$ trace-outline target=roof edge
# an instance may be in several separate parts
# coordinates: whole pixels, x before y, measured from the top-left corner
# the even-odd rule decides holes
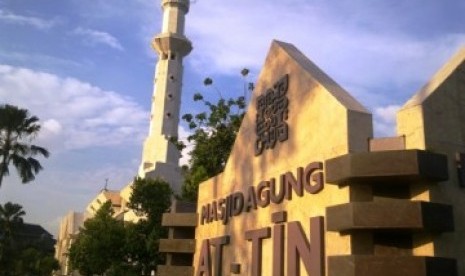
[[[430,79],[427,83],[406,102],[400,109],[401,110],[407,109],[421,104],[441,86],[448,77],[452,75],[461,64],[465,63],[465,47],[461,47],[458,52],[453,55]]]

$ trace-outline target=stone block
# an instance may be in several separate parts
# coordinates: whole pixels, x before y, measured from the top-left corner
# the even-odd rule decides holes
[[[452,259],[435,257],[409,256],[381,256],[359,255],[350,255],[348,256],[332,256],[328,257],[328,276],[410,276],[457,276],[457,268],[456,261]]]
[[[169,227],[194,227],[197,225],[198,215],[195,213],[164,213],[162,219],[162,226]]]
[[[384,183],[395,184],[409,184],[420,181],[429,182],[433,182],[444,181],[448,179],[447,157],[445,155],[419,150],[396,150],[394,151],[364,152],[346,154],[335,158],[329,159],[325,162],[326,178],[326,182],[330,184],[341,184],[360,183],[380,184]]]
[[[157,275],[162,276],[192,276],[194,272],[193,267],[189,266],[172,266],[160,265],[158,266],[157,267]]]
[[[161,239],[160,242],[159,246],[159,250],[160,252],[171,253],[194,253],[195,247],[195,240],[193,239]]]
[[[377,151],[396,150],[404,150],[405,148],[405,136],[400,136],[396,137],[389,137],[377,138],[373,138],[369,140],[369,151],[373,152]]]
[[[454,224],[452,206],[437,203],[421,202],[415,202],[404,200],[388,200],[390,201],[368,202],[360,202],[348,203],[326,208],[327,226],[327,230],[332,231],[373,230],[399,230],[437,232],[454,231]]]

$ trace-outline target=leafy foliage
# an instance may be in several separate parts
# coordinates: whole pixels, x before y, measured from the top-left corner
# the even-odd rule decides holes
[[[187,139],[193,145],[193,149],[189,153],[191,157],[189,163],[189,167],[185,169],[185,178],[182,190],[182,196],[185,200],[196,201],[198,186],[201,182],[222,172],[225,166],[235,140],[238,131],[245,113],[246,102],[246,90],[253,91],[253,83],[244,83],[244,96],[240,96],[235,98],[224,99],[219,91],[220,99],[215,103],[205,100],[203,95],[199,93],[194,94],[193,99],[196,102],[202,102],[207,111],[194,114],[184,114],[182,118],[193,132]],[[180,151],[187,146],[175,136],[172,140]],[[213,79],[207,78],[203,81],[206,86],[213,85]],[[248,75],[249,70],[245,68],[240,72],[244,77]]]
[[[9,202],[5,204],[0,206],[0,228],[4,238],[12,238],[13,236],[14,230],[18,228],[23,222],[23,218],[22,217],[26,214],[21,205]]]
[[[107,201],[97,212],[94,217],[85,221],[84,226],[80,231],[70,249],[70,263],[73,268],[78,270],[82,275],[90,275],[97,274],[101,275],[114,266],[125,262],[125,254],[124,250],[125,242],[125,229],[122,221],[117,220],[112,217],[113,211],[111,205],[111,201]]]
[[[39,240],[37,244],[23,241],[17,234],[19,230],[23,225],[23,216],[26,214],[21,205],[9,202],[0,206],[0,276],[15,275],[36,275],[40,276],[50,275],[52,271],[59,268],[58,261],[53,257],[51,253],[46,252],[35,247],[41,244]]]
[[[33,247],[29,247],[24,250],[20,253],[19,257],[16,263],[15,270],[16,271],[15,275],[35,275],[46,276],[50,275],[55,270],[59,269],[59,264],[57,260],[51,255],[40,251]]]
[[[137,213],[146,217],[146,220],[153,224],[161,224],[162,215],[169,207],[171,203],[171,199],[172,191],[168,183],[160,179],[136,178],[133,183],[133,189],[128,207],[132,209]]]
[[[164,262],[164,256],[158,252],[159,240],[167,237],[167,232],[166,228],[161,226],[162,216],[169,208],[171,203],[172,191],[168,183],[160,179],[136,178],[133,183],[133,191],[128,206],[140,215],[145,217],[135,225],[127,225],[127,251],[131,258],[139,264],[141,271],[144,275],[149,275],[150,271],[155,270],[156,266]]]
[[[40,131],[39,119],[35,116],[30,116],[28,111],[11,105],[0,105],[0,187],[2,183],[3,177],[9,175],[9,165],[12,164],[16,169],[23,183],[29,182],[35,179],[36,174],[43,169],[39,161],[33,157],[40,155],[48,157],[49,153],[45,148],[34,145],[30,143]]]
[[[164,261],[163,256],[158,253],[159,240],[166,237],[166,229],[161,226],[162,214],[166,212],[170,205],[172,192],[168,183],[158,179],[146,179],[136,178],[133,183],[133,190],[128,207],[144,217],[136,223],[124,223],[114,218],[110,200],[104,204],[97,212],[94,218],[86,220],[70,250],[70,256],[71,266],[83,275],[103,274],[108,275],[151,275],[151,271],[155,270],[157,265]]]
[[[16,169],[23,183],[26,183],[34,180],[36,174],[44,168],[35,157],[40,155],[45,157],[49,157],[49,152],[44,148],[31,143],[40,131],[39,119],[35,116],[30,116],[28,110],[19,108],[12,105],[4,104],[0,106],[0,187],[4,177],[10,175],[9,166],[12,164]],[[50,253],[44,251],[35,245],[24,241],[19,237],[16,236],[18,230],[23,224],[23,216],[26,214],[21,205],[8,202],[0,207],[0,268],[0,275],[50,275],[52,271],[57,268],[58,263]]]
[[[6,272],[7,271],[14,271],[15,261],[20,253],[16,245],[15,234],[18,228],[22,225],[23,221],[23,216],[25,215],[25,211],[23,210],[21,205],[8,202],[5,204],[0,206],[0,267],[4,268]]]

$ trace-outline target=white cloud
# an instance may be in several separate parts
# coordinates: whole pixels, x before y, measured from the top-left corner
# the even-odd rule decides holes
[[[379,118],[384,122],[388,123],[392,123],[395,122],[396,116],[397,111],[400,109],[400,106],[396,105],[388,105],[390,106],[383,107],[379,107],[375,108],[375,115]]]
[[[124,50],[124,49],[120,42],[112,35],[106,32],[90,29],[78,27],[73,32],[73,34],[81,36],[85,39],[84,41],[92,45],[99,44],[103,44],[115,49],[122,51]]]
[[[374,118],[374,127],[376,136],[387,137],[396,135],[395,129],[396,127],[396,115],[401,106],[397,105],[389,105],[384,107],[376,107],[373,114]]]
[[[48,29],[55,25],[57,21],[53,20],[47,20],[36,17],[20,15],[3,10],[0,9],[0,21],[2,21],[11,24],[23,25],[27,25],[40,29]]]
[[[2,101],[28,109],[32,114],[36,115],[41,119],[43,130],[38,139],[57,150],[65,150],[80,149],[92,147],[102,147],[140,144],[147,131],[148,112],[132,100],[112,91],[106,91],[100,88],[73,78],[61,78],[52,74],[4,65],[0,65],[0,97]]]
[[[109,178],[109,189],[121,189],[136,175],[141,144],[148,130],[148,113],[130,99],[112,91],[107,91],[76,79],[59,77],[55,75],[23,68],[4,65],[0,65],[0,100],[4,102],[26,108],[34,115],[40,118],[42,129],[36,143],[47,148],[52,153],[49,159],[39,159],[44,168],[37,176],[35,181],[25,185],[21,184],[14,169],[4,181],[0,191],[0,202],[12,201],[23,205],[27,213],[26,222],[42,224],[51,233],[56,234],[59,219],[70,210],[83,211],[87,203],[102,189],[106,179]]]
[[[143,50],[150,63],[153,64],[153,60],[156,55],[150,45],[151,38],[160,31],[161,19],[161,2],[152,0],[134,0],[130,1],[124,0],[72,0],[73,6],[77,13],[87,22],[98,25],[103,22],[107,22],[115,27],[119,24],[123,25],[127,28],[131,28],[134,33],[126,33],[136,39],[139,45],[139,50]],[[126,39],[120,38],[122,40],[126,41]],[[90,10],[89,6],[93,7]]]
[[[91,66],[91,62],[83,60],[80,60],[79,62],[69,59],[53,56],[35,53],[29,52],[25,53],[5,50],[0,48],[0,57],[3,61],[8,62],[18,62],[32,66],[68,68],[80,68],[84,66]]]
[[[41,139],[49,142],[49,144],[51,140],[55,140],[55,138],[59,137],[63,129],[63,128],[59,121],[55,119],[49,119],[42,122],[41,126],[40,137]]]

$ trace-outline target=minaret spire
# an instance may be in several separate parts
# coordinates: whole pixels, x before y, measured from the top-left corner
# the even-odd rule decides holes
[[[156,68],[152,101],[149,134],[144,143],[142,158],[142,162],[139,169],[139,176],[144,177],[159,177],[168,181],[175,192],[179,192],[180,190],[182,179],[179,166],[179,158],[180,154],[174,145],[168,139],[178,135],[178,129],[182,82],[183,68],[182,62],[184,57],[192,50],[191,42],[184,36],[185,15],[189,9],[189,0],[162,0],[163,16],[162,32],[154,37],[152,42],[152,46],[158,54],[158,60]]]

